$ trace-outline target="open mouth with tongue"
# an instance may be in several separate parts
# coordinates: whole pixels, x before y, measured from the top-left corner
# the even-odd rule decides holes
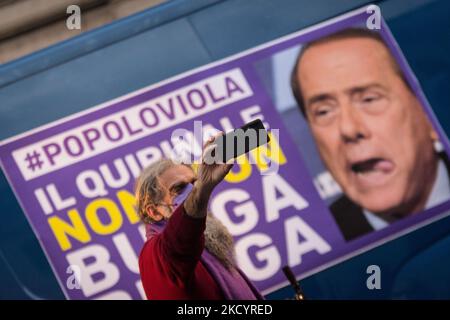
[[[383,158],[374,157],[359,161],[351,162],[350,167],[353,176],[358,184],[363,187],[370,187],[383,185],[392,174],[395,168],[394,162]]]

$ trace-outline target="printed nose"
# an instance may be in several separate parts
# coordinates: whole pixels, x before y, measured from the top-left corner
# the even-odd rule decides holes
[[[358,111],[353,109],[349,107],[344,107],[341,111],[339,120],[341,139],[346,143],[352,143],[357,142],[361,139],[369,137],[369,131],[364,122],[362,118]]]

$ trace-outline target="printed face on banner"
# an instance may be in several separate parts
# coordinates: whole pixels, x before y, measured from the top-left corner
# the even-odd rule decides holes
[[[326,167],[346,195],[331,205],[334,215],[342,215],[353,205],[375,216],[387,224],[435,205],[447,201],[450,197],[448,185],[438,186],[439,175],[448,180],[447,156],[433,148],[439,138],[415,93],[407,81],[402,71],[379,34],[363,29],[347,29],[310,43],[303,49],[293,71],[294,91],[304,112],[320,155]],[[439,162],[446,168],[438,171]],[[353,224],[352,220],[341,223]],[[336,206],[345,201],[346,205]]]
[[[448,172],[448,141],[436,121],[418,84],[384,22],[380,30],[372,31],[363,28],[369,15],[364,8],[222,61],[192,71],[10,139],[0,145],[0,156],[2,167],[68,299],[145,299],[139,276],[138,255],[146,239],[145,228],[137,212],[134,188],[136,179],[145,168],[161,158],[180,158],[187,162],[199,159],[204,140],[220,131],[228,131],[260,118],[270,133],[270,142],[242,156],[212,195],[208,208],[225,226],[233,237],[238,265],[265,295],[288,284],[281,269],[288,264],[299,279],[441,217],[450,212],[450,186]],[[164,188],[170,190],[170,181],[179,181],[180,175],[193,181],[195,177],[188,167],[180,167],[182,172],[167,170]],[[163,203],[169,205],[179,200],[169,197]],[[164,212],[164,218],[170,218],[170,212]]]

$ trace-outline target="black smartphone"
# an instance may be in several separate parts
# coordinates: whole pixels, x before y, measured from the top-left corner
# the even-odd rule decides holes
[[[251,150],[269,142],[270,140],[269,136],[261,120],[260,119],[256,119],[228,133],[217,138],[214,143],[216,147],[211,155],[216,159],[221,159],[224,163],[231,159],[236,158],[243,154],[247,153]]]

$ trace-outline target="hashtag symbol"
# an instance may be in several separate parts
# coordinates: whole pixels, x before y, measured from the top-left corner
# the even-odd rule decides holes
[[[32,170],[33,171],[35,171],[36,168],[39,169],[41,168],[44,163],[44,162],[40,160],[41,155],[39,152],[35,151],[31,152],[33,153],[27,153],[25,160],[27,163],[28,161],[28,168]]]

